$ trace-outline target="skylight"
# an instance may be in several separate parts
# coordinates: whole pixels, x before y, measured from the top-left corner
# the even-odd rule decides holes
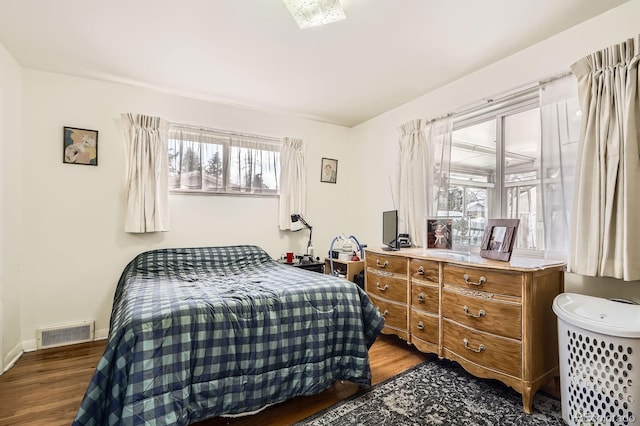
[[[283,1],[296,21],[300,29],[303,29],[339,21],[347,19],[338,0],[283,0]]]

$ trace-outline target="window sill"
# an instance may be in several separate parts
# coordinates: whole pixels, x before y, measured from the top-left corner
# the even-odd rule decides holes
[[[240,192],[213,191],[192,190],[183,189],[170,189],[169,192],[170,195],[191,195],[214,196],[226,196],[255,197],[259,197],[276,198],[280,195],[276,193],[262,193]]]

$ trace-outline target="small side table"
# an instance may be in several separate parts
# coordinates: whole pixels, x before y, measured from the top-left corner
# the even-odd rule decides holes
[[[324,273],[324,263],[322,262],[317,262],[313,261],[315,262],[298,262],[290,263],[280,262],[284,265],[292,266],[298,268],[308,270],[314,272],[320,273]]]
[[[357,261],[347,261],[343,260],[333,259],[334,272],[337,272],[342,275],[345,275],[345,279],[354,282],[354,275],[358,274],[364,270],[364,261],[361,260]],[[325,265],[324,270],[326,274],[331,274],[331,259],[325,257]]]
[[[305,263],[295,263],[290,266],[292,266],[318,273],[324,273],[324,263],[320,262],[309,262]]]

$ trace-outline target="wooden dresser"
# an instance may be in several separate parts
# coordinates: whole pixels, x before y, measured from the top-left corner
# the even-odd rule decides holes
[[[558,347],[556,318],[551,308],[554,297],[564,291],[564,263],[540,259],[512,257],[510,263],[450,252],[424,250],[420,248],[389,252],[376,249],[366,249],[365,290],[386,319],[383,333],[397,335],[423,352],[432,352],[441,357],[456,361],[468,371],[478,377],[498,379],[522,394],[524,412],[531,413],[533,396],[539,388],[558,374]]]

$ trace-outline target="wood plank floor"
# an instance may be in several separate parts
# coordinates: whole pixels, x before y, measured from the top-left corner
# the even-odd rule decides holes
[[[0,426],[11,425],[70,425],[76,413],[82,398],[96,366],[104,350],[106,341],[100,341],[26,353],[20,358],[14,367],[0,376]],[[294,423],[362,390],[352,383],[344,382],[335,385],[318,395],[296,398],[268,408],[257,414],[235,418],[215,418],[197,424],[200,426],[232,425],[236,426],[255,425],[285,425]],[[381,335],[370,349],[371,366],[374,385],[436,355],[423,354],[396,337]]]

